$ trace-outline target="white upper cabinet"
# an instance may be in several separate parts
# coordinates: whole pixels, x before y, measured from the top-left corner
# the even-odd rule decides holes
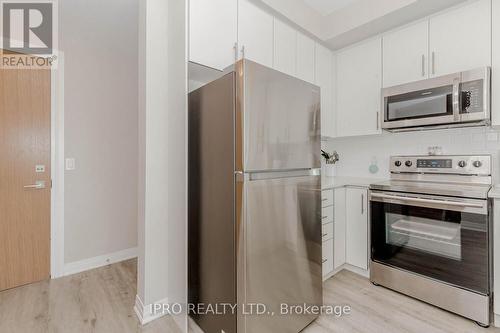
[[[243,56],[248,59],[269,67],[273,68],[273,36],[274,20],[273,16],[259,8],[248,0],[238,0],[239,7],[238,12],[238,41],[240,49],[240,53],[239,57]]]
[[[297,77],[307,82],[314,83],[315,79],[315,42],[310,38],[300,33],[297,33]]]
[[[424,79],[428,77],[428,62],[429,58],[428,45],[428,20],[418,23],[394,32],[389,33],[383,37],[383,83],[384,87],[388,87]]]
[[[377,134],[381,133],[380,126],[381,92],[382,78],[382,42],[380,38],[376,38],[346,49],[340,51],[337,55],[337,67],[336,65],[337,79],[336,86],[337,92],[336,96],[337,102],[336,110],[337,118],[337,136],[351,136]]]
[[[491,0],[479,0],[456,9],[431,18],[430,21],[430,70],[431,76],[438,76],[485,66],[491,66]]]
[[[237,40],[237,2],[233,0],[190,0],[189,5],[189,60],[206,66],[221,70],[235,62],[235,51],[234,47]]]
[[[334,117],[332,93],[333,89],[333,79],[334,71],[333,73],[332,51],[316,43],[315,56],[315,84],[321,88],[321,133],[322,137],[335,137],[335,121]]]
[[[500,112],[496,112],[500,109],[500,84],[498,84],[500,81],[500,1],[493,1],[492,6],[492,18],[493,16],[492,25],[492,75],[492,108],[492,126],[500,126]],[[497,289],[496,295],[500,298],[500,290],[498,290]],[[497,302],[499,311],[500,313],[500,303]],[[500,289],[500,285],[497,286]]]
[[[297,34],[296,30],[277,19],[274,19],[274,68],[287,74],[294,76],[296,75]]]

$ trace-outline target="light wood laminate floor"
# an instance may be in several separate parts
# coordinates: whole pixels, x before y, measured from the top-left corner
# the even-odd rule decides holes
[[[140,326],[133,309],[136,292],[136,261],[132,260],[63,278],[34,284],[6,291],[0,293],[0,333],[78,333],[82,332],[105,333],[157,333],[176,333],[180,332],[170,317],[164,317],[143,327]],[[331,333],[342,332],[377,333],[433,332],[475,333],[500,333],[499,329],[492,328],[484,329],[466,319],[381,287],[374,286],[366,279],[350,272],[343,271],[327,281],[324,286],[324,304],[350,305],[353,313],[342,317],[322,316],[303,332],[308,333]]]
[[[349,305],[352,309],[352,314],[338,318],[327,316],[321,316],[303,332],[310,333],[358,332],[363,333],[431,333],[487,333],[500,332],[500,330],[492,327],[485,329],[480,327],[471,321],[443,310],[382,287],[372,285],[368,279],[344,270],[324,283],[324,304]]]
[[[133,309],[136,292],[136,260],[128,261],[62,278],[33,284],[5,291],[0,293],[0,333],[7,333],[133,333],[180,332],[171,317],[164,317],[143,327],[139,323]]]

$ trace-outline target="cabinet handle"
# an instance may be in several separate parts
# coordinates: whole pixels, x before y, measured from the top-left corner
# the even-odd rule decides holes
[[[325,219],[329,216],[322,216],[322,219]]]
[[[380,124],[379,113],[377,110],[376,115],[376,130],[378,131],[380,127]]]
[[[233,47],[234,53],[235,63],[238,59],[238,44],[239,43],[235,42]]]
[[[324,237],[328,236],[328,233],[324,233],[323,235],[322,233],[322,237]]]
[[[322,262],[322,264],[326,263],[328,260],[327,259],[323,259]]]
[[[435,72],[435,53],[433,50],[432,55],[432,73],[434,76]]]
[[[361,194],[361,214],[364,215],[364,194]]]
[[[242,60],[243,59],[245,59],[245,46],[243,45],[241,49]]]
[[[422,54],[422,77],[425,77],[425,56],[426,55]]]

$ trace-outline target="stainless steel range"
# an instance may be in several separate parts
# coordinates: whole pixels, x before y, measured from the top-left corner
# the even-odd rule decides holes
[[[371,259],[370,278],[373,283],[381,285],[474,320],[482,326],[488,326],[491,320],[492,260],[491,204],[487,197],[492,184],[491,173],[491,156],[408,156],[391,158],[391,181],[371,185],[370,195],[371,213]]]

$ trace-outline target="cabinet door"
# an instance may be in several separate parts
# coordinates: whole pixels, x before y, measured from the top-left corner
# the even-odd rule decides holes
[[[243,52],[245,58],[256,62],[271,68],[273,67],[273,23],[274,17],[252,3],[248,0],[238,0],[239,7],[238,12],[238,41],[240,48],[240,58]]]
[[[276,19],[274,21],[274,68],[289,75],[294,76],[296,75],[296,64],[297,34],[296,30],[284,23]]]
[[[334,258],[334,269],[338,269],[340,267],[345,264],[346,260],[346,188],[340,188],[334,190]]]
[[[235,51],[234,47],[237,40],[237,2],[232,0],[215,0],[211,1],[201,0],[190,0],[189,5],[189,61],[220,70],[222,70],[235,62]]]
[[[410,82],[424,79],[428,77],[428,20],[416,24],[394,32],[390,33],[383,37],[383,81],[384,87],[388,87]]]
[[[310,38],[300,33],[297,33],[297,77],[307,82],[314,83],[315,77],[315,42]]]
[[[336,85],[337,91],[337,104],[336,108],[337,122],[337,136],[351,136],[376,134],[380,133],[381,84],[382,68],[382,51],[381,39],[377,38],[369,41],[341,51],[337,55],[337,81]]]
[[[315,84],[321,88],[321,137],[335,137],[334,128],[334,117],[333,110],[332,89],[333,82],[332,51],[316,43],[315,58]]]
[[[333,272],[333,250],[334,242],[332,239],[325,241],[322,244],[322,271],[323,279]]]
[[[476,68],[491,65],[491,0],[479,0],[454,10],[445,13],[430,19],[430,70],[431,76],[439,76]]]
[[[346,191],[346,262],[349,264],[366,270],[368,267],[368,238],[367,189],[347,188]]]
[[[492,18],[493,16],[492,25],[492,74],[491,72],[492,78],[491,88],[492,90],[492,105],[491,109],[492,113],[491,115],[492,119],[492,126],[500,126],[500,1],[493,1],[492,6]],[[500,301],[500,290],[496,294]],[[497,303],[499,310],[500,312],[500,303]],[[499,283],[500,281],[500,274],[499,276]],[[496,285],[500,288],[500,285]]]

